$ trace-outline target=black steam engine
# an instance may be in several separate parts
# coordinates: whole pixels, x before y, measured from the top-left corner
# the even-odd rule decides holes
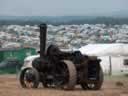
[[[101,88],[103,81],[103,72],[100,65],[100,59],[96,58],[98,57],[92,56],[82,55],[80,51],[76,51],[72,52],[62,51],[55,45],[50,45],[46,50],[47,25],[45,24],[41,24],[40,27],[40,53],[39,51],[40,56],[35,58],[31,61],[29,61],[26,65],[24,64],[21,70],[20,77],[20,84],[25,88],[29,87],[32,88],[37,88],[40,82],[41,83],[42,83],[44,87],[51,88],[58,88],[69,89],[71,90],[75,88],[75,84],[76,85],[80,84],[83,89],[88,89],[97,90]]]

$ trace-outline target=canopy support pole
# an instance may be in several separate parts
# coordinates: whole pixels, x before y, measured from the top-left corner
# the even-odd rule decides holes
[[[109,76],[113,75],[112,74],[112,67],[111,56],[109,56]]]

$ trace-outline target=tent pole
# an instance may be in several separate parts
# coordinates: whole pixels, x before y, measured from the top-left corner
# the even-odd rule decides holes
[[[112,67],[111,56],[109,56],[109,76],[113,75],[112,74]]]

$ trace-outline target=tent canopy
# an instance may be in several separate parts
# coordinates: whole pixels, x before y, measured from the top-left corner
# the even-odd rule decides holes
[[[80,50],[82,54],[85,54],[91,56],[128,56],[128,44],[117,43],[113,43],[111,44],[89,44],[80,48],[79,50]]]

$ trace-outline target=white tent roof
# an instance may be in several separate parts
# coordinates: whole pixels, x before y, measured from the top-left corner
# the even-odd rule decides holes
[[[79,50],[80,50],[82,54],[85,54],[91,56],[128,56],[128,44],[116,43],[112,44],[89,44],[80,48]]]

